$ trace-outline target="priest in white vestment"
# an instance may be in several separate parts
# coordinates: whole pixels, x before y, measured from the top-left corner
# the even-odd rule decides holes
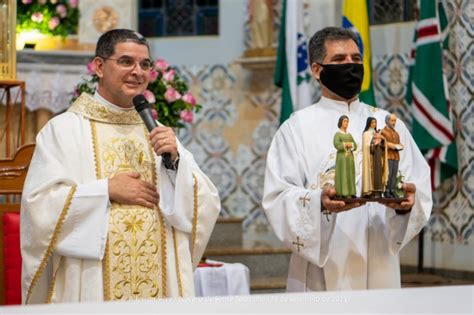
[[[363,76],[362,58],[355,35],[347,30],[331,27],[317,32],[308,44],[312,74],[321,83],[322,97],[319,102],[294,113],[280,128],[274,137],[268,154],[263,203],[266,215],[276,234],[293,252],[291,257],[288,278],[287,291],[293,292],[385,288],[396,288],[401,286],[399,259],[399,251],[418,234],[429,218],[432,206],[429,168],[403,122],[399,121],[395,127],[405,148],[400,153],[400,171],[404,178],[403,190],[408,200],[400,203],[389,202],[384,204],[374,202],[366,203],[360,202],[352,203],[332,200],[336,193],[333,187],[336,152],[332,144],[333,137],[337,130],[337,120],[342,115],[347,115],[351,122],[348,130],[354,137],[359,149],[355,151],[357,196],[361,194],[362,134],[368,116],[383,122],[387,112],[360,102],[358,98]]]
[[[193,157],[177,140],[171,128],[160,126],[149,133],[133,106],[132,98],[146,90],[150,77],[151,63],[147,41],[139,34],[129,30],[112,30],[102,35],[98,43],[94,62],[99,81],[96,95],[82,94],[67,112],[52,119],[37,136],[36,149],[31,162],[22,197],[21,222],[21,247],[23,260],[22,281],[22,303],[76,302],[114,300],[151,299],[169,297],[188,297],[194,295],[193,272],[203,253],[220,210],[220,203],[217,190],[207,176],[200,170]],[[160,156],[169,152],[172,164],[165,166]]]

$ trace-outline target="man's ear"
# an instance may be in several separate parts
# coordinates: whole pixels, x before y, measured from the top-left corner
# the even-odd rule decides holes
[[[319,81],[320,79],[320,74],[322,70],[322,66],[316,63],[312,63],[311,66],[311,71],[314,78]]]
[[[95,57],[93,60],[94,67],[96,75],[100,78],[104,77],[103,76],[103,71],[104,61],[103,59],[99,57]]]

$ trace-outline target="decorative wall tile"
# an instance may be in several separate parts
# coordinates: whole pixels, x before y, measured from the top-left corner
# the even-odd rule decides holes
[[[187,81],[198,100],[203,106],[203,110],[197,115],[193,126],[180,131],[179,138],[194,155],[198,163],[218,188],[222,203],[222,216],[235,216],[244,218],[244,239],[258,245],[278,244],[261,207],[266,155],[273,136],[279,126],[279,118],[281,91],[274,86],[271,79],[272,71],[251,73],[237,64],[181,67],[177,70]],[[472,244],[474,219],[474,150],[473,49],[473,1],[448,1],[448,13],[451,26],[449,52],[444,55],[445,70],[450,88],[450,95],[456,134],[459,164],[458,175],[446,181],[434,194],[434,208],[425,234],[428,239],[437,242],[465,244]],[[405,98],[408,75],[408,57],[405,53],[378,57],[373,60],[374,91],[378,106],[396,114],[410,126],[412,119]],[[313,80],[313,98],[316,102],[320,97],[319,85]],[[257,76],[259,87],[252,83]],[[274,10],[280,10],[278,0]]]

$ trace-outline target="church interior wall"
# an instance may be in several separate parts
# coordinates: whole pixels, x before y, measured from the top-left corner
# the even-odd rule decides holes
[[[151,38],[150,43],[151,53],[154,58],[163,57],[172,65],[201,65],[228,64],[240,56],[244,52],[243,26],[246,16],[247,0],[221,0],[219,8],[219,34],[214,36],[179,37]]]
[[[207,107],[202,114],[206,119],[199,120],[193,127],[194,135],[189,137],[189,145],[198,148],[207,169],[220,188],[223,202],[223,216],[236,216],[244,218],[244,240],[255,245],[278,245],[260,207],[266,152],[273,134],[278,127],[278,120],[280,99],[279,90],[274,88],[272,82],[273,70],[250,71],[235,62],[230,64],[210,65],[201,68],[202,73],[194,69],[196,74],[207,82],[196,86]],[[473,179],[473,152],[463,148],[472,146],[472,125],[462,123],[473,118],[469,105],[473,94],[468,92],[470,81],[466,74],[457,70],[470,53],[466,43],[472,43],[473,37],[468,31],[467,17],[458,9],[460,2],[451,1],[449,5],[451,17],[452,31],[451,53],[447,56],[448,72],[454,115],[456,119],[460,166],[458,176],[448,181],[436,192],[433,213],[425,233],[425,264],[429,267],[445,269],[458,269],[474,271],[471,260],[474,249],[472,231],[473,206],[474,202],[470,183],[462,179]],[[372,42],[375,91],[378,106],[395,113],[410,125],[411,121],[408,107],[405,101],[406,83],[408,76],[408,53],[410,49],[414,23],[409,23],[371,27]],[[401,254],[401,264],[416,265],[417,239],[413,241]],[[232,85],[231,89],[205,88],[210,82],[222,86]],[[320,95],[316,86],[314,95],[316,100]]]
[[[270,246],[279,245],[261,209],[266,154],[272,138],[278,127],[281,96],[280,90],[273,85],[273,65],[263,60],[259,70],[247,68],[240,58],[249,42],[249,34],[245,0],[220,0],[220,33],[218,37],[190,38],[151,39],[153,57],[162,57],[175,66],[203,107],[192,125],[179,132],[179,136],[184,145],[193,153],[198,163],[218,187],[222,202],[222,217],[239,217],[244,219],[244,240],[251,245]],[[449,0],[448,4],[450,20],[453,27],[451,33],[450,53],[445,56],[456,128],[459,164],[458,176],[448,181],[435,193],[434,208],[425,235],[425,262],[427,266],[437,268],[474,271],[472,256],[474,252],[474,194],[473,190],[474,164],[473,85],[472,74],[465,70],[472,62],[474,36],[469,15],[469,1]],[[379,106],[395,113],[410,125],[411,120],[405,97],[408,74],[408,55],[414,25],[408,23],[372,27],[373,75],[376,100]],[[326,6],[328,10],[319,10],[319,16],[311,16],[308,28],[308,35],[321,26],[320,22],[339,24],[340,0],[308,0],[309,9],[319,4]],[[417,265],[417,239],[402,251],[400,264]],[[279,2],[275,1],[274,27],[279,28]],[[319,98],[319,89],[315,83],[314,100]]]

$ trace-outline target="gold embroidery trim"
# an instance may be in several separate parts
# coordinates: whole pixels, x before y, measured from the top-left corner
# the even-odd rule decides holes
[[[60,261],[59,259],[58,265],[54,273],[49,287],[48,290],[47,304],[51,304],[55,289],[56,279],[57,274],[60,268],[62,262],[63,256],[60,256]]]
[[[73,112],[92,120],[109,123],[116,124],[142,124],[143,122],[138,113],[133,109],[125,111],[121,110],[114,109],[106,106],[97,101],[94,97],[86,93],[82,93],[79,97],[71,106],[68,110],[69,112]]]
[[[161,234],[160,236],[162,255],[162,260],[161,264],[162,270],[162,279],[163,297],[168,297],[167,290],[167,248],[166,244],[167,240],[166,227],[164,219],[159,205],[157,205],[157,211],[160,223]],[[150,157],[151,157],[156,161],[153,164],[153,169],[151,173],[152,177],[152,183],[154,187],[157,187],[157,173],[156,160],[154,159],[155,155],[149,136],[149,134],[146,128],[143,128],[145,135],[148,144]]]
[[[92,141],[93,145],[95,166],[96,176],[97,179],[100,179],[101,169],[100,160],[98,154],[98,140],[97,133],[96,124],[94,121],[90,120],[91,129],[92,135]]]
[[[106,242],[104,256],[102,264],[103,264],[103,291],[104,301],[108,301],[111,300],[110,283],[110,277],[109,270],[110,266],[109,253],[109,244],[108,239]]]
[[[109,270],[110,262],[109,264],[108,244],[108,240],[106,240],[104,256],[102,263],[103,275],[103,295],[105,301],[111,300],[110,285],[110,277]],[[96,178],[100,179],[101,170],[101,166],[100,161],[98,154],[98,141],[96,125],[94,121],[90,120],[91,129],[92,133],[92,139],[94,154]]]
[[[56,245],[57,239],[62,227],[66,215],[72,202],[73,197],[76,191],[76,186],[72,186],[70,190],[67,197],[63,208],[53,231],[52,237],[41,262],[36,272],[35,273],[33,278],[28,289],[26,300],[25,304],[28,304],[29,299],[33,289],[41,276],[53,251],[54,246]]]
[[[193,188],[193,223],[191,237],[191,256],[195,255],[194,254],[194,251],[196,239],[197,230],[198,216],[198,185],[197,178],[195,174],[193,174],[194,187]]]
[[[160,234],[161,239],[162,259],[162,279],[163,297],[168,297],[167,290],[167,255],[166,248],[167,250],[166,241],[167,241],[166,226],[164,220],[164,219],[161,213],[161,209],[158,207],[158,214],[160,222],[161,230],[161,236]]]
[[[172,227],[172,231],[173,237],[174,246],[176,274],[178,282],[179,294],[180,297],[183,297],[183,290],[181,276],[180,268],[178,251],[177,246],[176,233],[174,227]]]

